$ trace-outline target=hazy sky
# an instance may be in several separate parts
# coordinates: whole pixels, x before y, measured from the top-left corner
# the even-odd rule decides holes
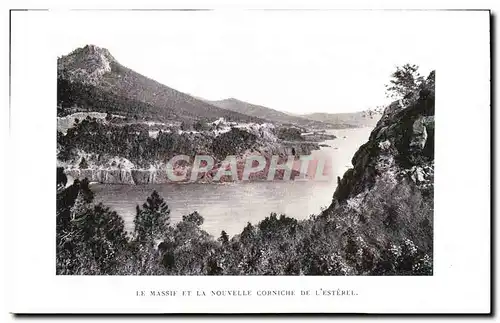
[[[177,90],[212,100],[232,97],[280,110],[298,114],[314,112],[347,112],[364,110],[387,102],[384,86],[395,66],[409,62],[420,65],[424,75],[436,67],[436,50],[439,39],[434,30],[439,21],[439,14],[422,11],[414,12],[396,11],[215,11],[138,11],[90,11],[63,13],[57,17],[57,37],[53,45],[59,57],[87,44],[93,44],[107,48],[120,63]]]

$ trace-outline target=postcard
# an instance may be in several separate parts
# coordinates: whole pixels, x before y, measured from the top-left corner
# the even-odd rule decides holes
[[[10,114],[9,229],[11,312],[20,313],[360,313],[379,314],[404,313],[490,313],[490,188],[490,11],[437,10],[211,10],[11,10],[11,99]]]

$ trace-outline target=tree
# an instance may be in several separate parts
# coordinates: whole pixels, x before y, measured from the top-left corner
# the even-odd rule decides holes
[[[142,209],[137,205],[137,212],[134,221],[135,227],[134,231],[138,240],[142,242],[153,241],[162,237],[162,236],[167,230],[170,224],[170,211],[166,203],[156,190],[154,190],[150,197],[147,198],[147,202],[143,204]]]
[[[85,169],[89,168],[88,164],[85,158],[86,157],[82,157],[82,158],[79,164],[79,168],[81,169]]]
[[[247,244],[251,242],[254,238],[256,234],[254,226],[253,226],[249,221],[243,230],[240,236],[240,240],[245,244]]]
[[[124,229],[124,221],[118,214],[100,203],[97,205],[82,205],[79,209],[75,210],[75,217],[72,223],[74,236],[72,241],[80,263],[80,270],[77,272],[93,274],[112,274],[117,270],[120,263],[118,262],[119,256],[127,247],[127,242],[126,233]],[[90,268],[86,268],[90,264]]]
[[[204,220],[204,218],[196,211],[188,215],[184,215],[182,219],[186,222],[190,222],[198,226],[200,226],[203,224]]]
[[[72,185],[57,192],[56,234],[56,270],[58,274],[115,274],[120,265],[118,256],[127,248],[127,241],[123,219],[115,212],[101,204],[93,205],[93,193],[90,189],[87,178],[80,181],[76,179]]]
[[[386,95],[388,98],[399,99],[411,100],[415,98],[418,94],[419,90],[421,86],[424,82],[424,77],[420,75],[418,66],[413,64],[406,64],[402,66],[398,66],[395,72],[391,74],[392,79],[391,79],[389,84],[386,85]]]
[[[227,244],[229,240],[228,234],[223,230],[221,232],[220,238],[219,236],[218,241],[222,243],[223,244]]]

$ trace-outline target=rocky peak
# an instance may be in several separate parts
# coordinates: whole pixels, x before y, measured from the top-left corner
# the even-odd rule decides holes
[[[104,74],[111,71],[111,64],[116,61],[107,49],[99,47],[95,45],[86,45],[85,47],[76,49],[69,54],[58,59],[58,77],[62,77],[70,80],[71,81],[78,81],[87,84],[97,84]]]
[[[221,100],[222,102],[235,103],[246,103],[242,101],[232,97],[230,97],[222,100]]]

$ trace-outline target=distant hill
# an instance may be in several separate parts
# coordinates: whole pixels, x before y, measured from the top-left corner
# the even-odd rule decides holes
[[[339,125],[343,124],[347,125],[351,125],[355,127],[374,127],[382,116],[381,112],[377,111],[370,111],[365,111],[350,113],[314,113],[302,115],[301,116],[308,119],[326,122],[327,123]]]
[[[321,120],[313,120],[299,116],[295,116],[266,107],[253,104],[233,98],[223,99],[225,100],[211,101],[205,101],[220,108],[248,115],[254,117],[259,117],[275,123],[286,124],[292,124],[303,127],[310,128],[332,128],[331,124],[326,123]]]
[[[138,73],[122,65],[112,56],[108,50],[92,45],[88,45],[82,48],[78,48],[69,54],[58,59],[58,104],[60,108],[59,114],[64,114],[65,109],[90,110],[101,112],[117,112],[141,118],[176,119],[185,119],[189,120],[225,118],[232,121],[251,122],[265,122],[261,118],[223,109],[171,88]]]

